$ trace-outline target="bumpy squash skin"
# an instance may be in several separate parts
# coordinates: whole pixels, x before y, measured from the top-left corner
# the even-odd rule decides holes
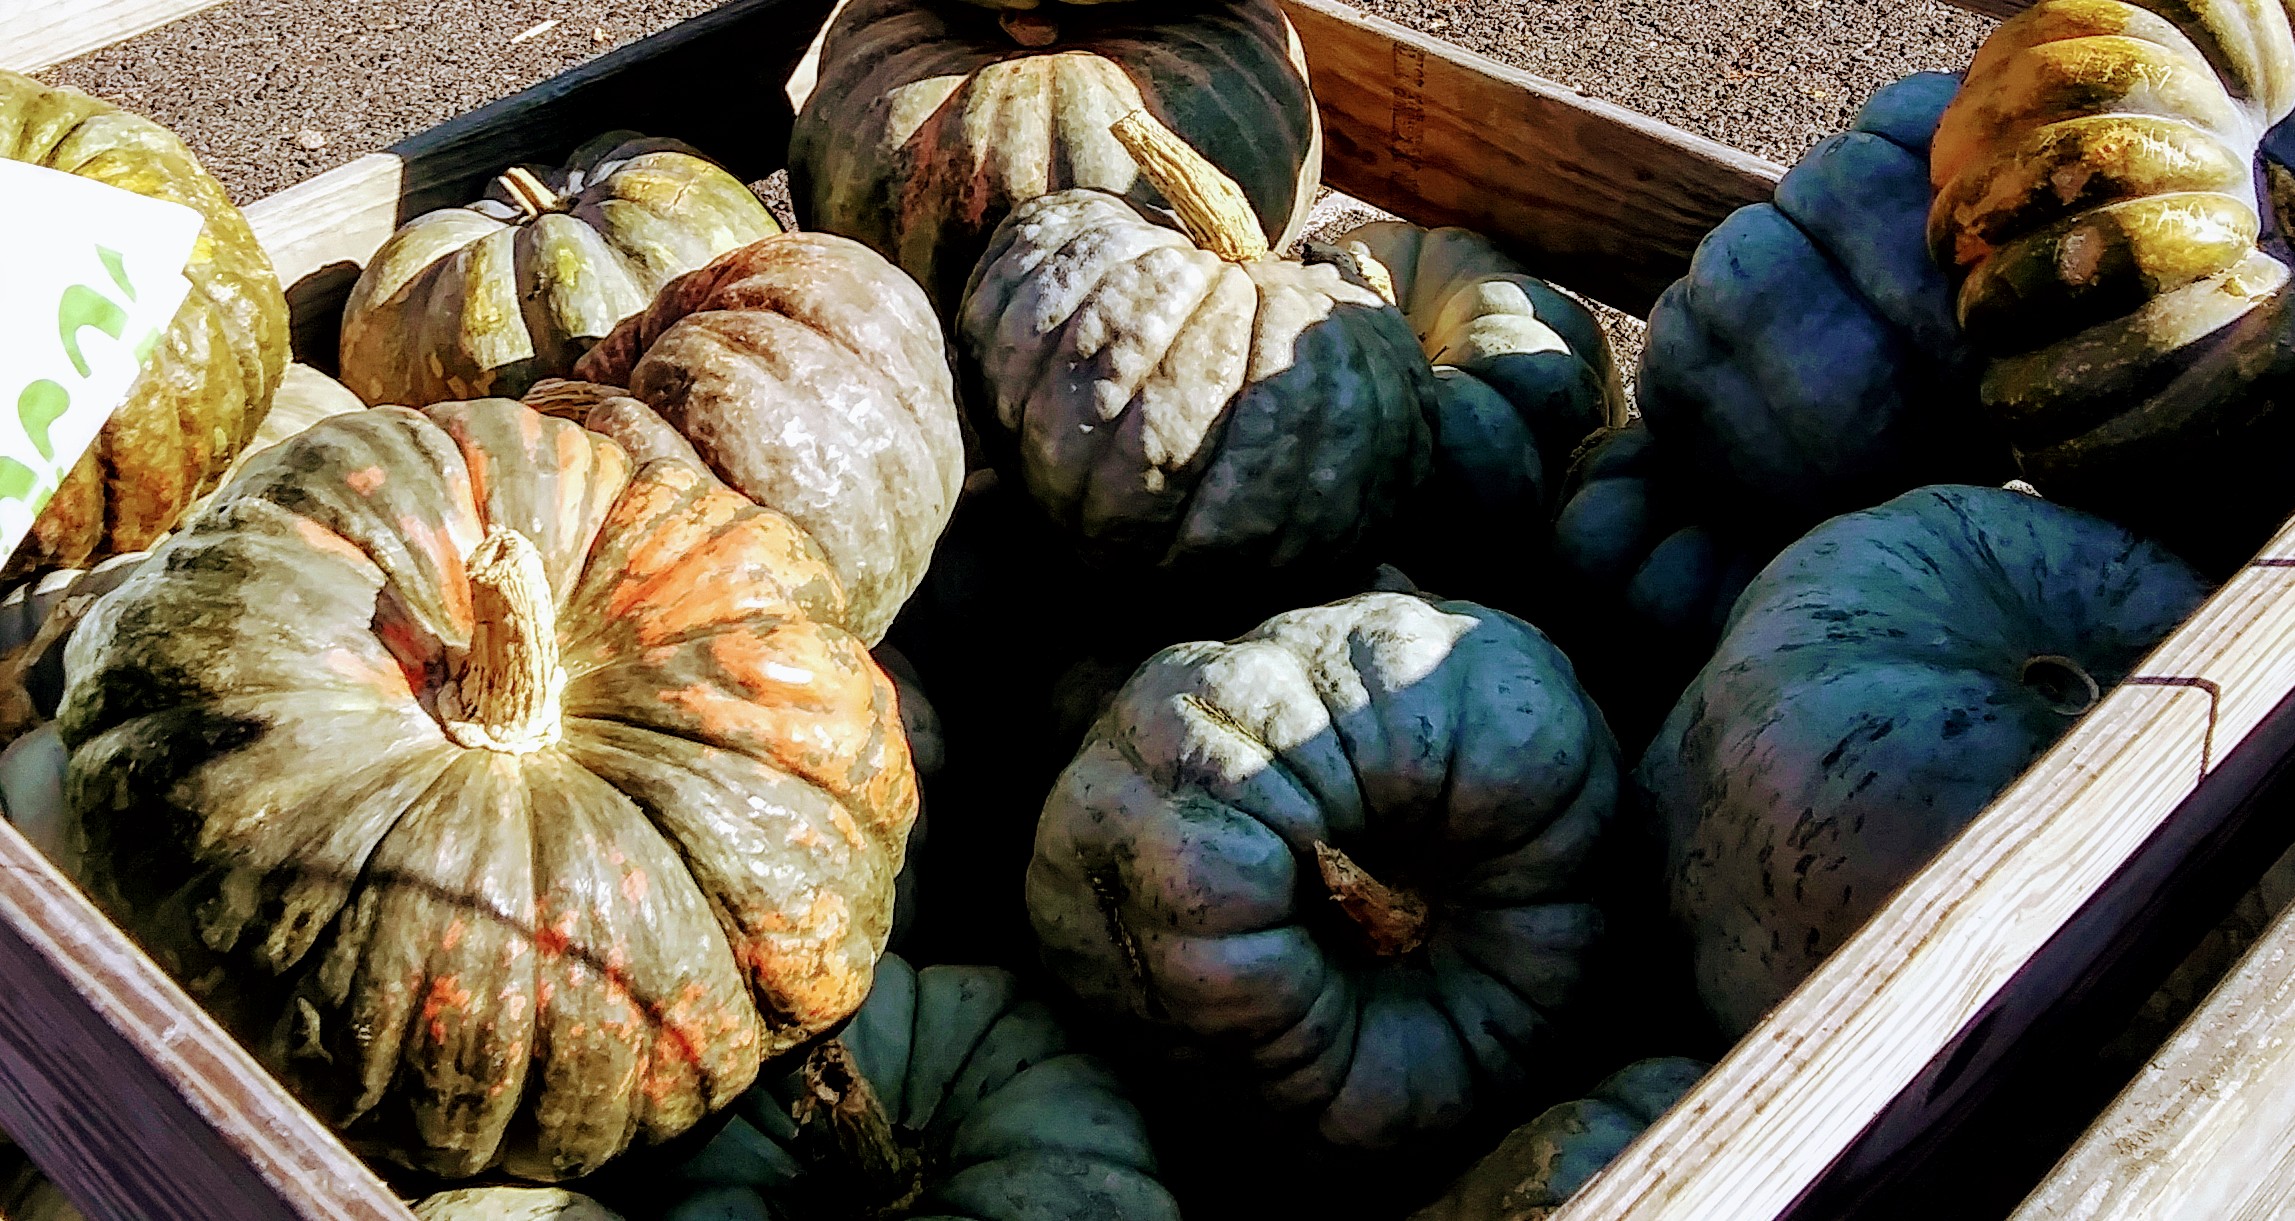
[[[368,403],[419,406],[489,395],[517,397],[541,378],[566,375],[584,352],[626,318],[644,309],[664,284],[727,251],[780,232],[769,211],[741,181],[681,142],[612,131],[585,144],[563,165],[535,175],[560,200],[556,209],[535,213],[498,179],[481,202],[429,212],[404,224],[368,262],[345,305],[340,340],[340,377]]]
[[[1581,1188],[1709,1071],[1710,1064],[1678,1056],[1636,1061],[1601,1081],[1583,1098],[1556,1105],[1514,1131],[1455,1183],[1443,1198],[1411,1215],[1410,1221],[1548,1221]]]
[[[1296,35],[1274,0],[1247,0],[1144,15],[1128,4],[1058,13],[1059,41],[1023,50],[988,11],[921,0],[848,0],[824,34],[817,83],[797,115],[789,152],[790,194],[800,225],[860,239],[922,283],[942,319],[953,318],[969,272],[1011,208],[1039,195],[1078,187],[1108,190],[1153,207],[1164,203],[1107,128],[1116,118],[1143,107],[1237,182],[1263,222],[1271,248],[1285,249],[1303,228],[1320,178],[1323,138]]]
[[[1535,565],[1490,563],[1489,538],[1493,531],[1530,555],[1547,532],[1568,458],[1589,432],[1626,423],[1627,399],[1606,337],[1589,309],[1534,276],[1482,235],[1457,227],[1427,229],[1394,220],[1358,225],[1333,243],[1355,259],[1403,313],[1434,369],[1438,390],[1432,469],[1386,552],[1418,581],[1463,596],[1519,606]]]
[[[1080,1050],[1047,1006],[1026,996],[1014,975],[995,967],[943,965],[915,969],[896,955],[885,956],[868,999],[839,1036],[906,1146],[922,1157],[922,1190],[910,1205],[875,1216],[963,1221],[1041,1221],[1094,1218],[1110,1221],[1178,1221],[1178,1205],[1156,1179],[1157,1162],[1140,1115],[1107,1065]],[[760,1081],[736,1106],[736,1118],[672,1176],[688,1186],[661,1221],[773,1221],[788,1216],[861,1215],[838,1205],[840,1167],[809,1156],[790,1114],[805,1082],[795,1073]],[[804,1206],[826,1199],[826,1210]]]
[[[1234,1062],[1276,1108],[1304,1114],[1333,1146],[1376,1150],[1445,1131],[1543,1077],[1553,1015],[1566,1008],[1603,920],[1575,876],[1613,819],[1620,769],[1610,734],[1561,655],[1529,624],[1473,604],[1379,592],[1277,616],[1235,642],[1178,644],[1154,656],[1123,686],[1043,806],[1026,896],[1046,965],[1086,1004],[1113,1018],[1172,1032]],[[1316,844],[1332,845],[1381,882],[1415,891],[1430,913],[1417,948],[1378,954],[1332,903]]]
[[[0,576],[6,579],[48,567],[81,567],[109,555],[142,549],[173,526],[188,505],[213,486],[260,425],[289,356],[286,303],[272,266],[241,213],[181,140],[148,120],[72,90],[50,88],[26,77],[0,70],[0,157],[36,164],[193,208],[207,219],[184,273],[193,288],[122,404],[64,480]]]
[[[1818,144],[1782,179],[1771,202],[1740,208],[1700,243],[1687,276],[1667,289],[1653,308],[1636,389],[1651,430],[1683,455],[1706,483],[1717,512],[1796,533],[1835,513],[1865,508],[1920,483],[1943,479],[1996,482],[2010,475],[2005,443],[1983,432],[1975,398],[1975,360],[1959,335],[1949,278],[1927,256],[1928,140],[1958,84],[1950,75],[1921,72],[1876,92],[1850,130]]]
[[[503,1186],[459,1189],[429,1196],[412,1207],[417,1221],[623,1221],[623,1217],[586,1196],[561,1189]]]
[[[973,274],[956,327],[967,398],[992,449],[1018,470],[1037,502],[1090,553],[1118,564],[1253,570],[1334,561],[1388,521],[1428,471],[1437,392],[1431,371],[1403,317],[1373,289],[1343,277],[1338,267],[1282,261],[1227,263],[1116,195],[1078,189],[1031,199],[1007,217]]]
[[[2288,274],[2295,261],[2278,207],[2291,180],[2261,155],[2267,131],[2295,109],[2295,42],[2282,6],[2245,0],[2145,6],[2113,0],[2048,0],[2005,23],[1986,41],[1937,133],[1929,167],[1937,192],[1927,231],[1934,256],[1955,274],[1961,323],[1988,358],[1982,399],[2013,440],[2023,473],[2044,493],[2110,516],[2216,567],[2243,560],[2290,508],[2281,457],[2295,440],[2295,413],[2282,405],[2295,370],[2295,314]]]
[[[627,389],[684,437],[701,460],[733,489],[796,520],[826,552],[847,594],[847,625],[873,646],[920,583],[936,542],[951,518],[965,475],[963,442],[949,364],[938,323],[916,285],[861,244],[826,233],[790,233],[745,246],[671,282],[644,310],[620,325],[577,363],[577,376]]]
[[[749,1085],[760,1060],[821,1033],[859,1006],[883,943],[916,790],[891,684],[846,630],[836,577],[802,530],[677,462],[637,468],[608,440],[505,400],[333,416],[264,455],[94,611],[66,648],[69,683],[57,723],[73,753],[66,795],[86,834],[88,891],[356,1148],[453,1179],[492,1168],[547,1182],[586,1173],[629,1146],[672,1138]],[[437,701],[473,631],[465,560],[491,523],[526,534],[548,575],[565,673],[559,741],[524,755],[469,748],[443,733]]]
[[[2025,679],[2033,657],[2070,657],[2105,691],[2203,599],[2208,584],[2177,557],[2103,520],[2018,491],[1935,485],[1827,522],[1780,553],[1739,598],[1719,648],[1675,707],[1636,771],[1664,837],[1674,913],[1691,940],[1699,995],[1730,1037],[1741,1035],[2077,719],[2077,705]]]

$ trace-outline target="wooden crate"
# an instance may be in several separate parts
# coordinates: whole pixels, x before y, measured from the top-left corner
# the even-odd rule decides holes
[[[2295,833],[2249,813],[2276,798],[2295,730],[2295,521],[2051,750],[1566,1210],[1568,1221],[1745,1221],[1835,1214],[1887,1183],[2108,981],[2172,955],[2215,915],[2209,896],[2258,871]],[[388,1192],[12,830],[0,825],[0,971],[22,985],[0,992],[0,1121],[95,1218],[406,1218]],[[1697,241],[1735,207],[1765,198],[1783,168],[1325,0],[1286,0],[1306,47],[1327,131],[1326,182],[1418,222],[1469,224],[1512,246],[1537,272],[1636,315],[1684,268]],[[730,168],[753,179],[777,167],[738,152],[782,148],[791,116],[782,87],[830,0],[735,0],[716,11],[257,203],[248,213],[290,288],[300,354],[331,368],[336,315],[356,270],[400,221],[471,197],[505,163],[551,159],[598,129],[631,126],[735,155]],[[1980,11],[2012,12],[2015,0],[1962,0]]]

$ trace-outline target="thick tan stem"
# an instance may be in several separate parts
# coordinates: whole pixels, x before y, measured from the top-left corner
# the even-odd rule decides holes
[[[1373,877],[1340,850],[1320,841],[1315,846],[1319,871],[1331,898],[1362,931],[1371,950],[1382,957],[1397,957],[1412,952],[1423,943],[1430,912],[1424,900],[1409,891],[1391,887]]]
[[[1059,28],[1055,20],[1041,13],[1007,10],[1000,15],[999,24],[1010,39],[1018,45],[1030,49],[1039,49],[1053,45],[1059,40]]]
[[[512,167],[498,178],[529,221],[547,213],[562,210],[565,205],[564,200],[529,170],[523,167]]]
[[[516,531],[495,526],[466,560],[474,624],[471,642],[451,683],[440,693],[440,716],[449,737],[465,747],[522,755],[555,744],[562,734],[561,696],[567,677],[559,662],[554,603],[542,557],[530,540]]]
[[[831,1039],[811,1052],[802,1070],[802,1092],[792,1104],[791,1113],[809,1157],[839,1206],[837,1211],[850,1215],[887,1218],[907,1215],[922,1189],[922,1159],[903,1143],[869,1082],[860,1073],[840,1039]]]
[[[1257,216],[1238,184],[1145,110],[1136,109],[1111,124],[1110,131],[1140,167],[1142,173],[1170,205],[1191,239],[1200,247],[1230,262],[1251,262],[1269,257],[1270,250]]]

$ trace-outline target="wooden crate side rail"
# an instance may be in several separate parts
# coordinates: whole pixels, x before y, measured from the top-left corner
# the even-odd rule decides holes
[[[1891,1117],[1880,1142],[1906,1139],[1951,1098],[1955,1081],[2002,1054],[2077,971],[2085,937],[2061,936],[2083,924],[2097,937],[2140,914],[2107,910],[2116,877],[2172,869],[2177,858],[2231,817],[2295,744],[2295,523],[2289,522],[2251,564],[2236,574],[2068,735],[2029,770],[1737,1045],[1675,1109],[1653,1126],[1561,1213],[1563,1221],[1695,1221],[1784,1217],[1846,1159],[1876,1160],[1874,1121]]]
[[[12,0],[0,5],[0,69],[32,73],[131,38],[216,5],[222,0]]]
[[[1325,182],[1349,195],[1427,225],[1461,224],[1501,240],[1538,274],[1639,318],[1662,290],[1685,272],[1697,243],[1736,207],[1768,199],[1783,167],[1329,0],[1283,0],[1303,42],[1325,128]]]

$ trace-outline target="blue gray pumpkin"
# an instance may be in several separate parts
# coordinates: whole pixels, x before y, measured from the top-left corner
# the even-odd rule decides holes
[[[2206,595],[2207,582],[2166,550],[2101,519],[2027,494],[1995,488],[1932,485],[1824,523],[1779,554],[1740,596],[1718,649],[1673,710],[1637,770],[1663,834],[1673,913],[1688,933],[1699,996],[1731,1038],[1746,1031],[2083,714]]]
[[[1741,207],[1700,243],[1687,276],[1668,288],[1653,308],[1637,386],[1641,408],[1653,431],[1683,452],[1711,488],[1717,510],[1764,518],[1797,532],[1834,513],[1867,507],[1918,484],[1949,478],[1995,481],[2009,471],[2007,449],[1978,429],[1973,361],[1955,320],[1952,284],[1927,251],[1928,143],[1959,82],[1951,75],[1921,72],[1876,92],[1848,131],[1817,144],[1780,182],[1771,202]]]
[[[1619,779],[1614,740],[1561,653],[1528,623],[1474,604],[1373,592],[1276,616],[1233,642],[1180,643],[1154,655],[1120,689],[1045,803],[1027,876],[1027,905],[1047,966],[1085,1003],[1121,1026],[1159,1033],[1236,1065],[1276,1109],[1309,1117],[1323,1140],[1347,1148],[1388,1148],[1452,1128],[1486,1102],[1507,1100],[1546,1073],[1555,1020],[1576,998],[1583,961],[1603,927],[1578,875],[1613,820]]]
[[[920,969],[887,954],[867,1000],[838,1037],[813,1051],[798,1071],[758,1082],[737,1102],[735,1118],[673,1176],[683,1184],[662,1221],[810,1221],[821,1218],[916,1218],[922,1221],[1178,1221],[1178,1207],[1156,1178],[1157,1164],[1141,1118],[1104,1062],[1079,1051],[1048,1008],[1023,996],[1016,976],[993,967],[938,965]]]

